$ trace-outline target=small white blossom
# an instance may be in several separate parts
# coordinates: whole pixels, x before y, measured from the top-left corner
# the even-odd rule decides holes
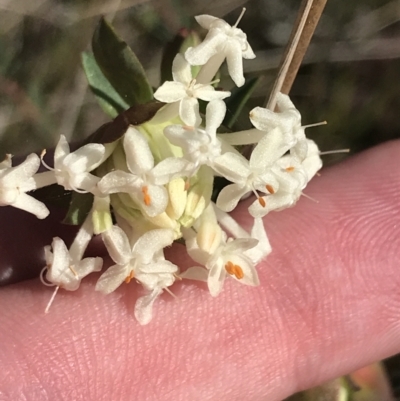
[[[155,166],[154,159],[148,143],[144,135],[131,125],[125,134],[123,142],[126,158],[126,164],[129,172],[118,170],[111,172],[102,178],[98,185],[99,190],[104,194],[109,194],[121,192],[129,193],[145,212],[148,216],[153,217],[158,215],[164,212],[168,204],[168,193],[164,185],[174,178],[186,175],[187,161],[182,158],[176,158],[170,157],[163,160]]]
[[[6,159],[0,163],[0,206],[12,206],[26,211],[33,214],[39,219],[43,219],[48,216],[49,211],[43,203],[28,195],[25,193],[38,188],[35,179],[33,178],[40,165],[40,158],[35,154],[31,154],[19,166],[12,167],[11,155],[7,155]]]
[[[96,290],[105,294],[109,294],[118,288],[124,281],[127,283],[134,279],[141,283],[145,288],[152,293],[138,300],[135,308],[135,316],[141,324],[147,324],[151,319],[152,305],[156,297],[161,294],[163,290],[173,284],[175,280],[175,275],[178,271],[177,266],[165,260],[162,249],[167,246],[171,245],[174,239],[174,231],[170,229],[155,229],[145,233],[131,246],[128,238],[122,229],[115,225],[111,229],[102,234],[103,240],[110,255],[116,264],[107,269],[107,271],[101,275],[96,285]]]
[[[211,295],[216,297],[222,290],[225,278],[229,276],[243,284],[248,285],[255,286],[259,284],[258,275],[251,257],[245,254],[251,249],[256,247],[259,242],[257,239],[251,238],[228,239],[226,235],[217,224],[214,216],[210,216],[205,213],[201,219],[202,221],[196,235],[193,230],[189,230],[184,233],[188,253],[192,259],[206,267],[206,269],[198,266],[191,267],[182,274],[181,277],[191,279],[206,281]],[[208,214],[212,211],[212,207],[207,208]]]
[[[279,186],[279,182],[272,170],[272,168],[278,159],[282,157],[289,148],[284,142],[282,131],[278,128],[276,128],[262,138],[253,151],[249,160],[240,155],[229,152],[225,153],[215,160],[214,166],[215,170],[233,183],[223,188],[218,197],[217,202],[217,206],[224,211],[232,211],[244,195],[252,191],[256,194],[261,207],[263,207],[264,203],[263,198],[258,197],[257,191],[267,194],[272,194],[278,191]]]
[[[45,277],[47,281],[66,290],[73,291],[78,289],[82,279],[89,274],[96,271],[100,271],[102,267],[102,259],[99,257],[92,257],[83,259],[79,261],[75,261],[68,250],[63,240],[55,236],[51,246],[45,246],[46,273]]]
[[[189,161],[193,163],[193,170],[196,170],[199,166],[204,165],[212,166],[214,161],[221,153],[221,143],[217,136],[216,131],[223,121],[226,111],[226,104],[221,100],[213,100],[207,105],[206,112],[206,125],[205,129],[190,127],[179,125],[170,125],[164,129],[165,135],[173,145],[179,146],[183,149],[184,157]]]
[[[220,91],[215,91],[212,85],[198,84],[192,76],[190,64],[185,59],[182,55],[178,53],[173,61],[172,72],[174,82],[166,82],[155,92],[154,96],[157,100],[175,105],[179,107],[179,115],[184,124],[191,126],[199,126],[201,122],[198,99],[209,101],[217,99],[223,99],[230,96],[230,92]]]
[[[55,236],[51,246],[45,246],[45,254],[46,266],[42,271],[40,278],[43,284],[56,287],[50,300],[46,308],[45,313],[47,313],[56,295],[59,288],[71,291],[76,291],[79,287],[82,279],[89,274],[101,270],[103,261],[100,257],[93,257],[77,260],[67,248],[63,240]],[[46,282],[43,278],[43,273],[46,272],[45,276]]]
[[[275,112],[261,107],[254,108],[250,113],[250,119],[253,125],[260,131],[268,132],[279,126],[283,133],[285,141],[291,149],[292,156],[296,157],[300,162],[303,161],[307,154],[307,143],[305,133],[305,128],[301,124],[301,115],[287,95],[278,92],[277,97],[277,107],[279,111]]]
[[[95,187],[100,178],[89,173],[96,168],[104,161],[105,151],[105,147],[100,144],[91,143],[84,146],[71,153],[70,148],[65,136],[61,135],[58,143],[55,149],[54,158],[54,169],[46,165],[46,167],[54,173],[57,183],[68,190],[73,190],[77,192],[87,192],[96,191]]]
[[[296,158],[290,155],[286,155],[279,159],[275,164],[271,170],[278,182],[278,190],[270,195],[260,197],[259,202],[254,202],[249,208],[250,214],[255,218],[264,216],[271,211],[275,210],[276,211],[291,207],[297,202],[301,195],[302,191],[308,183],[308,175],[302,164],[300,164]]]
[[[203,42],[194,48],[190,48],[186,51],[185,56],[186,60],[192,65],[204,65],[207,63],[216,63],[217,69],[226,57],[228,67],[228,71],[231,77],[237,86],[241,86],[245,83],[243,72],[242,58],[249,59],[255,58],[255,54],[247,41],[247,37],[241,29],[237,28],[238,21],[234,26],[230,26],[227,22],[218,18],[208,15],[195,16],[197,22],[205,29],[209,31]]]

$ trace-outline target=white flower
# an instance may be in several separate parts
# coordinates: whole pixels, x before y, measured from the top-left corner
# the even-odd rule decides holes
[[[12,167],[11,155],[7,155],[6,159],[0,163],[0,206],[12,206],[26,211],[33,214],[39,219],[43,219],[48,216],[49,211],[45,205],[31,196],[30,196],[25,193],[38,188],[33,177],[37,171],[40,165],[40,158],[35,154],[31,154],[19,166]]]
[[[254,108],[250,113],[250,119],[252,123],[258,130],[268,132],[279,126],[283,133],[285,141],[291,149],[291,154],[296,157],[297,157],[300,162],[307,156],[307,145],[304,128],[301,124],[301,114],[295,107],[287,94],[277,93],[277,106],[280,112],[276,112],[260,107]]]
[[[210,85],[198,84],[192,76],[190,64],[185,59],[182,55],[178,53],[173,61],[172,72],[174,82],[166,82],[155,92],[154,96],[157,100],[175,105],[179,107],[179,115],[184,124],[191,126],[199,126],[201,122],[198,99],[209,101],[217,99],[223,99],[229,96],[231,92],[217,91]]]
[[[262,208],[264,204],[263,198],[258,197],[257,191],[267,194],[272,194],[278,191],[279,186],[279,182],[271,170],[276,161],[284,155],[288,148],[283,139],[282,131],[278,128],[276,128],[262,138],[253,151],[249,161],[240,155],[228,152],[216,159],[214,165],[215,170],[233,183],[223,188],[218,197],[217,202],[217,206],[224,211],[230,211],[234,209],[241,198],[246,194],[252,190],[258,198],[258,202]]]
[[[46,266],[42,271],[40,277],[42,283],[48,286],[56,286],[55,290],[44,312],[47,313],[60,287],[70,291],[74,291],[78,289],[82,279],[90,273],[101,270],[103,262],[101,258],[97,257],[86,258],[82,260],[77,260],[73,257],[72,252],[68,250],[63,240],[55,236],[51,246],[45,246],[45,254]],[[46,282],[43,278],[43,274],[46,270]]]
[[[253,262],[250,255],[245,255],[249,250],[256,247],[259,241],[253,238],[227,239],[226,235],[215,221],[215,216],[208,217],[206,212],[200,224],[196,235],[193,230],[188,230],[184,233],[188,253],[192,259],[206,267],[206,269],[197,266],[189,268],[180,277],[191,279],[206,281],[210,292],[212,296],[216,296],[221,292],[225,279],[228,275],[243,284],[248,285],[255,286],[259,284],[258,276]],[[212,212],[212,207],[208,207],[208,213]]]
[[[228,23],[218,18],[208,15],[195,16],[196,20],[201,26],[209,31],[203,42],[194,48],[190,48],[186,51],[185,56],[186,60],[192,65],[204,65],[209,62],[216,63],[218,68],[224,59],[227,59],[228,70],[231,77],[237,86],[241,86],[245,83],[243,72],[242,58],[251,59],[255,58],[255,55],[247,41],[247,37],[240,28],[236,28],[241,16],[235,25],[231,27]]]
[[[264,216],[271,211],[276,210],[281,210],[292,206],[297,202],[301,195],[302,191],[308,183],[308,175],[306,171],[296,158],[290,155],[287,155],[280,158],[274,165],[271,170],[278,182],[278,189],[277,191],[266,196],[261,197],[258,202],[254,202],[249,208],[250,214],[255,218]]]
[[[154,158],[151,152],[148,142],[142,133],[132,126],[130,126],[125,134],[123,142],[126,158],[126,163],[130,173],[120,170],[111,172],[102,178],[98,185],[99,190],[104,194],[110,194],[120,192],[124,192],[129,193],[145,212],[148,216],[153,217],[160,214],[165,211],[168,203],[168,194],[164,185],[173,179],[186,174],[187,161],[181,158],[176,158],[170,157],[163,160],[154,167]]]
[[[74,261],[63,240],[57,237],[54,237],[51,247],[46,245],[45,252],[46,267],[47,271],[45,276],[47,281],[66,290],[73,291],[78,290],[82,278],[93,272],[102,270],[102,259],[99,257],[92,257],[83,259],[79,261]]]
[[[157,229],[146,232],[131,246],[128,238],[122,229],[117,226],[113,226],[110,230],[102,234],[103,240],[110,255],[116,264],[112,266],[104,273],[100,277],[96,285],[96,290],[106,294],[111,293],[124,282],[128,283],[133,279],[139,281],[151,294],[138,299],[135,309],[135,316],[141,324],[147,324],[151,319],[152,309],[152,305],[157,296],[161,294],[163,290],[173,284],[175,280],[175,275],[178,271],[178,267],[165,259],[163,253],[163,248],[172,244],[174,237],[174,231],[170,229]]]
[[[187,127],[180,125],[171,125],[165,128],[164,132],[166,136],[172,144],[179,146],[183,149],[184,157],[194,165],[193,170],[196,170],[199,166],[204,165],[212,166],[215,158],[221,154],[221,143],[217,136],[216,131],[223,121],[226,111],[226,104],[221,100],[213,100],[207,105],[206,112],[206,127],[203,129],[192,127]]]
[[[104,161],[105,149],[104,145],[91,143],[84,146],[71,153],[68,142],[62,134],[58,143],[55,149],[54,158],[54,169],[48,166],[44,163],[46,167],[54,173],[58,184],[69,190],[73,190],[77,192],[90,192],[94,190],[99,178],[89,172],[96,168]]]

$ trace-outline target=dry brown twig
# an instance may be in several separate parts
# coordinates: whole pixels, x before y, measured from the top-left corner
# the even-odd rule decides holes
[[[327,0],[303,0],[287,46],[281,60],[280,68],[266,106],[269,110],[274,110],[276,105],[276,97],[278,92],[289,93],[300,66],[308,47],[316,27],[326,4]]]

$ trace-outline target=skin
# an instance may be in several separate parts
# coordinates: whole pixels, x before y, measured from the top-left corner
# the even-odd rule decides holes
[[[131,315],[138,288],[134,282],[107,296],[94,292],[94,280],[86,279],[77,292],[60,291],[48,315],[43,312],[53,290],[44,288],[37,279],[7,286],[0,293],[2,315],[0,329],[0,400],[123,400],[154,401],[159,400],[278,401],[296,392],[349,372],[400,351],[400,142],[391,142],[367,151],[323,172],[305,189],[308,195],[320,202],[316,204],[303,196],[295,208],[268,215],[265,221],[274,252],[258,267],[261,285],[254,288],[243,286],[233,280],[226,280],[222,295],[213,299],[202,283],[189,282],[173,287],[178,300],[165,293],[155,306],[153,320],[148,326],[140,327]],[[168,257],[183,268],[191,265],[180,244],[167,250]],[[251,224],[245,204],[241,204],[235,216],[247,227]]]

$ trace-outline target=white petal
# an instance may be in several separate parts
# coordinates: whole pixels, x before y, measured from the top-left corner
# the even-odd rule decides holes
[[[19,165],[8,169],[2,174],[0,185],[7,187],[18,187],[34,175],[37,171],[40,165],[40,161],[39,157],[35,154],[31,154]]]
[[[159,101],[167,103],[171,103],[179,101],[186,96],[186,86],[179,82],[175,82],[167,81],[160,87],[157,90],[154,94],[155,99],[159,100]]]
[[[182,120],[185,124],[189,126],[196,127],[201,124],[201,118],[199,112],[199,104],[197,99],[193,97],[189,97],[185,96],[180,102],[179,115]]]
[[[196,280],[200,281],[207,282],[208,278],[208,270],[202,267],[194,266],[196,267],[190,267],[185,271],[182,273],[180,273],[180,277],[184,279]]]
[[[222,210],[228,212],[232,211],[237,205],[243,195],[249,192],[249,190],[246,186],[242,187],[236,184],[232,184],[223,188],[219,194],[216,204]]]
[[[214,264],[216,265],[212,266],[209,272],[207,283],[210,294],[214,297],[218,296],[219,294],[222,290],[224,282],[226,275],[226,271],[224,267],[225,266],[221,266],[218,264]]]
[[[154,185],[148,184],[143,186],[141,190],[137,190],[132,194],[140,205],[145,213],[150,217],[154,217],[164,212],[168,204],[168,193],[165,187]]]
[[[154,167],[151,172],[151,176],[155,185],[162,185],[166,184],[176,178],[181,177],[187,175],[188,170],[189,166],[189,162],[183,158],[175,158],[171,157],[163,160]]]
[[[100,180],[100,178],[90,173],[81,173],[71,177],[70,181],[70,185],[74,188],[77,188],[89,192],[93,190],[93,189],[97,184]]]
[[[211,136],[215,136],[217,130],[221,125],[226,113],[226,105],[224,101],[218,99],[212,101],[207,105],[206,112],[206,132]]]
[[[17,208],[28,212],[35,215],[37,218],[42,219],[46,218],[50,213],[47,207],[41,202],[31,196],[24,193],[22,193],[17,196],[16,200],[10,205]]]
[[[48,269],[46,276],[47,280],[66,289],[71,290],[78,288],[79,284],[79,278],[76,277],[73,272],[70,268],[70,256],[67,248],[63,240],[55,236],[52,243],[53,255],[53,260],[51,265]]]
[[[129,263],[132,254],[130,244],[128,239],[124,231],[118,226],[114,225],[113,227],[102,234],[102,238],[105,245],[111,258],[119,265],[124,265]]]
[[[74,268],[78,275],[80,279],[84,278],[84,277],[93,272],[96,272],[101,270],[103,262],[102,258],[98,257],[89,257],[91,258],[86,258],[82,260],[77,264],[76,264]]]
[[[138,186],[137,182],[138,178],[132,174],[120,170],[116,170],[105,175],[98,183],[98,187],[100,191],[104,194],[110,194],[120,192],[131,192],[133,187],[134,188]]]
[[[78,149],[75,152],[71,153],[65,157],[63,161],[63,165],[66,166],[72,171],[76,173],[89,172],[96,168],[101,162],[105,153],[105,147],[100,144],[88,144]]]
[[[156,288],[148,295],[139,298],[135,305],[135,309],[134,313],[136,318],[141,325],[146,325],[151,321],[152,317],[152,313],[153,303],[162,292],[162,289]]]
[[[191,67],[182,54],[178,53],[175,57],[173,61],[172,68],[172,74],[174,81],[184,84],[185,87],[189,85],[192,80],[192,76]]]
[[[284,195],[275,195],[264,197],[263,198],[265,201],[265,207],[260,204],[257,199],[249,208],[249,212],[253,217],[257,218],[264,217],[268,212],[275,210],[281,210],[290,207],[294,205],[298,198],[292,194],[288,194]]]
[[[260,242],[256,246],[246,251],[245,250],[245,255],[250,258],[253,264],[256,265],[270,253],[271,253],[272,249],[267,236],[265,228],[263,222],[261,218],[255,218],[251,233],[251,237],[256,239]]]
[[[174,231],[171,229],[155,229],[145,233],[145,234],[138,239],[133,248],[133,253],[139,256],[144,264],[149,263],[153,260],[155,254],[164,248],[172,244],[174,240]]]
[[[125,134],[123,144],[126,156],[127,165],[130,171],[134,174],[139,175],[149,171],[153,168],[154,164],[154,159],[146,139],[137,129],[132,126],[130,126]]]
[[[211,85],[199,85],[198,84],[199,88],[195,88],[195,94],[196,98],[206,101],[210,102],[210,101],[218,99],[223,99],[230,96],[232,92],[226,91],[215,90]]]
[[[219,18],[209,15],[198,15],[200,16],[195,16],[196,21],[200,24],[199,25],[205,29],[209,30],[214,22],[219,20]]]
[[[284,137],[282,132],[279,128],[275,128],[275,129],[265,135],[260,141],[254,149],[250,157],[249,166],[250,164],[251,169],[258,169],[265,170],[266,167],[271,165],[278,159],[286,153],[289,148],[285,142],[284,144]]]
[[[185,57],[188,62],[192,65],[203,65],[213,56],[218,53],[220,45],[224,44],[226,40],[226,35],[217,32],[212,34],[209,33],[204,41],[200,44],[194,48],[192,47],[188,49],[185,53]]]
[[[235,153],[228,152],[218,157],[214,161],[214,169],[220,174],[229,180],[240,184],[245,185],[247,177],[251,174],[251,170],[249,168],[249,163],[247,159],[240,155]]]
[[[116,290],[124,281],[129,274],[129,265],[123,265],[125,266],[117,265],[113,265],[106,270],[100,277],[96,284],[95,289],[96,291],[100,291],[104,294],[108,294]]]
[[[54,157],[55,165],[57,168],[57,164],[63,160],[70,152],[70,148],[68,143],[64,135],[61,135],[58,143],[55,149]]]
[[[255,286],[259,285],[259,280],[257,272],[253,264],[249,258],[235,255],[230,258],[230,261],[234,264],[240,266],[244,275],[240,280],[233,275],[229,275],[233,278],[241,283],[246,285]]]
[[[226,45],[226,54],[228,70],[230,76],[237,86],[240,87],[244,85],[245,81],[243,74],[243,70],[242,51],[241,46],[239,42],[234,40],[230,40]]]

